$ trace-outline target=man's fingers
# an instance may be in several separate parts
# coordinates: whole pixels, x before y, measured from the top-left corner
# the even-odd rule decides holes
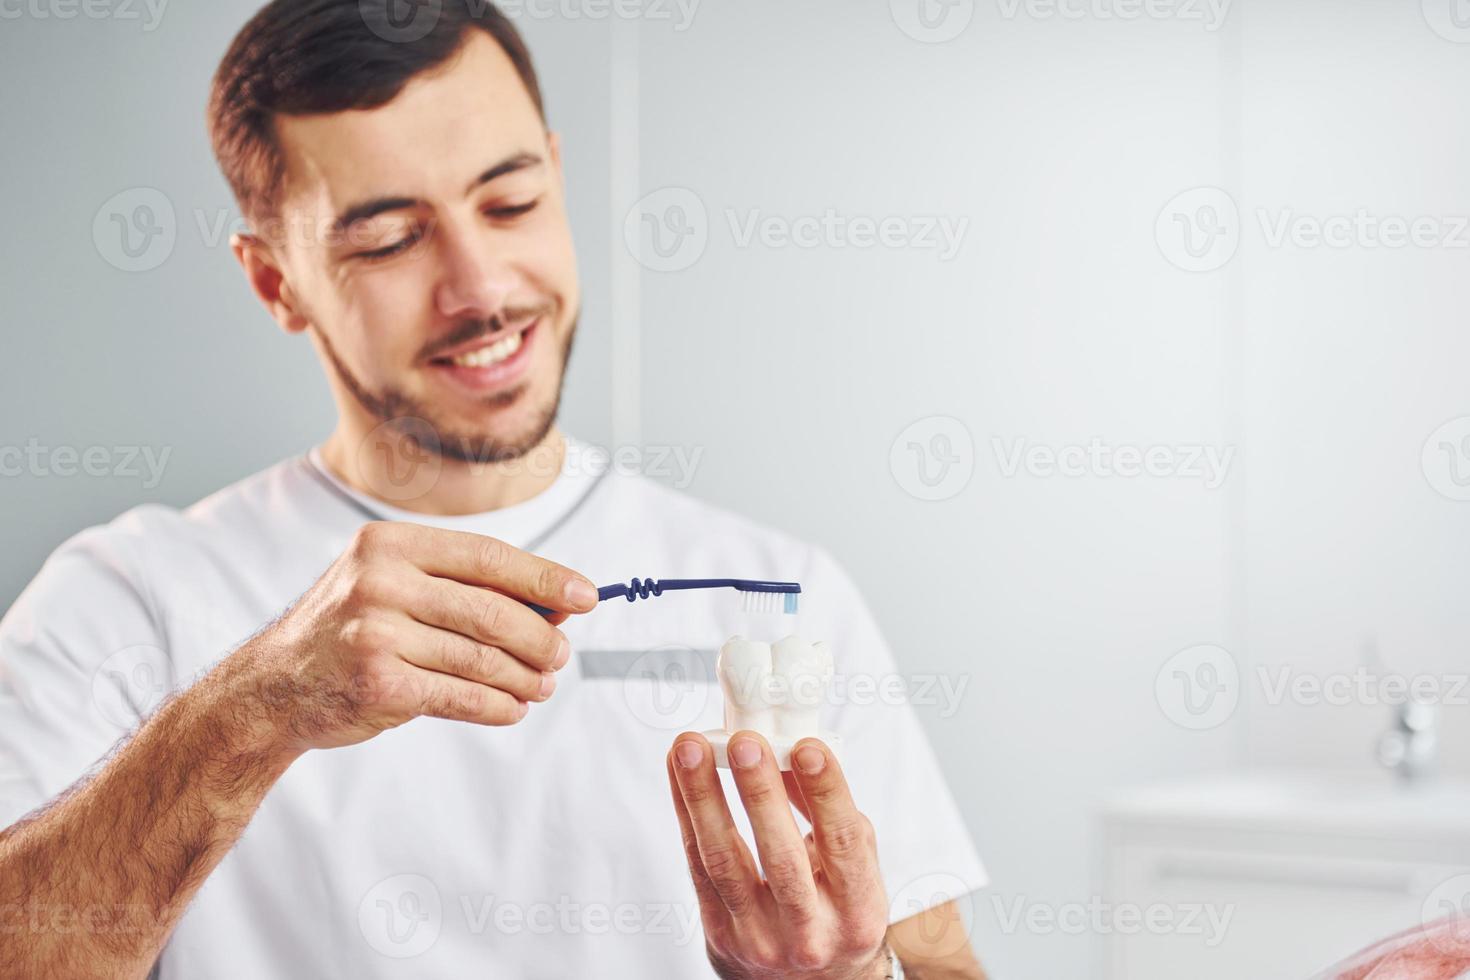
[[[420,715],[492,726],[505,726],[521,721],[528,709],[528,705],[504,691],[460,678],[428,671],[415,670],[414,681],[418,695],[418,707]]]
[[[809,737],[798,743],[793,754],[793,768],[810,812],[814,838],[824,874],[839,905],[863,903],[879,878],[874,835],[870,822],[857,808],[837,761],[825,744]]]
[[[484,535],[412,525],[424,532],[411,539],[404,552],[416,566],[429,574],[490,588],[559,612],[587,612],[597,605],[597,589],[589,580],[570,569]]]
[[[811,815],[794,772],[789,770],[782,772],[783,783],[790,801],[798,810],[810,826],[811,820]]]
[[[712,750],[704,736],[686,733],[675,740],[671,755],[676,784],[687,812],[696,839],[698,854],[706,875],[724,907],[737,919],[759,914],[760,881],[754,860],[733,821],[714,763]]]
[[[815,917],[818,911],[818,893],[803,836],[797,827],[779,769],[768,744],[757,733],[742,731],[731,737],[728,752],[735,781],[751,823],[767,884],[785,922],[799,926]]]
[[[705,870],[699,851],[697,837],[676,777],[673,749],[666,758],[666,766],[674,807],[680,828],[686,859],[702,913],[706,918],[707,930],[711,918],[728,920],[728,911]]]
[[[506,650],[530,667],[539,671],[561,669],[570,658],[570,646],[564,634],[522,603],[486,589],[446,579],[423,576],[415,587],[407,612],[420,622],[458,633],[482,644]]]
[[[415,623],[400,657],[421,668],[458,677],[505,691],[520,701],[545,701],[556,687],[553,675],[531,667],[500,648],[486,645],[451,631]]]

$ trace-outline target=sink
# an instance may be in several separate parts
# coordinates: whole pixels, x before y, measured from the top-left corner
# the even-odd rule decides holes
[[[1110,980],[1221,980],[1254,977],[1303,978],[1403,930],[1417,928],[1458,908],[1470,909],[1470,783],[1455,778],[1406,783],[1392,773],[1255,769],[1195,775],[1121,791],[1105,800],[1099,810],[1103,901],[1119,908],[1181,912],[1205,908],[1223,926],[1216,934],[1107,931],[1101,938],[1097,974]]]

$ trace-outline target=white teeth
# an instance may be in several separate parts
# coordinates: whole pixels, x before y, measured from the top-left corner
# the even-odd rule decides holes
[[[493,344],[476,349],[454,357],[450,360],[457,366],[474,368],[488,366],[504,360],[512,355],[521,347],[523,340],[523,332],[517,332]]]

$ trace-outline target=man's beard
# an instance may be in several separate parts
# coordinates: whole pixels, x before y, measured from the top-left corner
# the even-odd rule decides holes
[[[415,399],[399,389],[387,388],[380,392],[370,391],[352,372],[342,360],[324,332],[312,326],[338,377],[362,408],[397,434],[422,449],[450,460],[480,464],[508,462],[521,458],[541,444],[555,423],[563,384],[579,319],[574,317],[562,346],[560,372],[549,404],[534,410],[530,422],[523,431],[508,438],[496,439],[482,433],[456,431],[437,419],[431,405]],[[508,407],[525,394],[530,382],[524,382],[515,388],[486,398],[481,404],[493,408]],[[477,329],[468,323],[452,332],[452,338],[488,336],[500,327],[494,318]],[[541,325],[543,329],[549,326],[548,317]]]

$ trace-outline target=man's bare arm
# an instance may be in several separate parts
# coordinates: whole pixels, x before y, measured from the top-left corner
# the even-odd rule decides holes
[[[0,833],[0,976],[145,978],[191,897],[239,837],[266,793],[300,752],[288,748],[266,727],[256,699],[238,688],[235,666],[228,660],[198,684],[164,704],[98,773],[82,782],[42,810]]]
[[[78,977],[141,978],[147,974],[188,902],[242,833],[268,791],[298,756],[307,751],[356,744],[421,715],[495,726],[514,724],[555,689],[554,673],[570,662],[570,645],[555,624],[597,605],[596,587],[578,574],[487,537],[408,524],[372,523],[362,527],[347,550],[283,616],[232,653],[193,687],[166,702],[100,770],[44,809],[0,834],[0,977]],[[526,601],[554,611],[548,618],[531,611]]]
[[[985,980],[985,974],[972,949],[967,931],[955,902],[948,902],[893,924],[888,931],[888,944],[895,951],[903,965],[905,974],[911,980]]]

